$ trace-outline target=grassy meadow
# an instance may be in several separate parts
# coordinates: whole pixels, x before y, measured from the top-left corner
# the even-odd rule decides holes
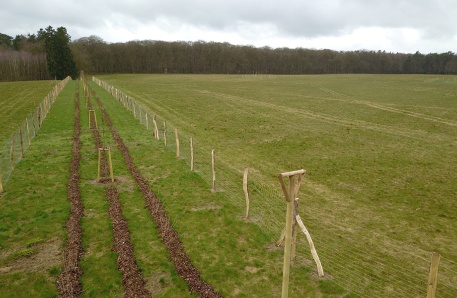
[[[29,114],[33,112],[46,95],[50,92],[57,82],[55,81],[26,81],[22,82],[0,82],[0,122],[1,126],[0,133],[0,143],[7,139],[13,133]]]
[[[125,92],[157,117],[162,134],[164,119],[168,123],[168,144],[153,139],[151,132],[116,100],[101,88],[92,83],[137,166],[161,201],[188,254],[203,278],[225,297],[279,297],[281,292],[283,250],[274,246],[284,225],[285,203],[276,177],[278,173],[305,168],[307,173],[298,195],[300,202],[299,213],[312,237],[326,274],[325,278],[318,278],[306,241],[299,235],[298,255],[291,268],[290,297],[425,297],[430,257],[433,251],[441,253],[437,296],[454,298],[457,294],[457,206],[456,199],[457,125],[457,76],[355,75],[292,76],[180,75],[112,75],[97,77]],[[24,158],[16,167],[0,197],[0,297],[49,297],[57,294],[56,281],[62,266],[66,221],[70,212],[66,189],[71,152],[75,92],[78,81],[68,84],[55,103]],[[81,258],[83,297],[121,297],[123,292],[121,274],[117,268],[112,231],[104,190],[108,185],[97,183],[97,153],[88,122],[88,110],[81,95],[82,157],[80,171],[80,185],[85,215],[82,220],[84,253]],[[114,173],[125,217],[128,223],[137,264],[153,297],[193,297],[185,283],[176,273],[156,232],[154,224],[144,206],[144,200],[94,103],[103,143],[112,148]],[[240,182],[244,167],[250,169],[251,219],[244,219],[244,199]],[[219,192],[211,193],[209,162],[211,149],[216,149]],[[193,136],[196,149],[196,172],[189,171],[188,136]],[[178,128],[181,136],[182,158],[176,159],[173,128]],[[0,126],[8,125],[2,116]]]
[[[276,174],[301,168],[308,170],[299,194],[301,201],[300,213],[312,235],[327,271],[337,283],[362,296],[370,296],[402,293],[407,296],[421,296],[426,282],[431,251],[442,253],[440,285],[443,293],[456,293],[457,259],[455,241],[457,234],[456,172],[457,120],[457,78],[452,76],[366,75],[267,76],[118,75],[98,77],[133,97],[148,109],[196,140],[203,146],[215,149],[219,160],[239,173],[248,166],[260,181],[279,190]],[[268,227],[279,234],[283,224],[284,208]],[[262,208],[281,208],[281,203],[262,202]]]

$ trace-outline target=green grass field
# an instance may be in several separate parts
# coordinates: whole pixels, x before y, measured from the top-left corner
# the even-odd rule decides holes
[[[435,250],[442,254],[442,269],[449,272],[449,280],[455,280],[457,255],[454,240],[457,236],[456,214],[455,159],[457,124],[456,77],[448,76],[333,75],[323,76],[253,76],[119,75],[100,77],[129,95],[151,111],[196,139],[204,148],[215,148],[219,159],[228,167],[240,173],[244,167],[249,167],[261,181],[279,190],[279,184],[275,176],[281,172],[303,168],[307,170],[305,182],[301,189],[302,207],[301,215],[310,229],[329,271],[355,292],[364,293],[384,293],[390,289],[419,296],[422,290],[410,284],[426,280],[430,253]],[[265,218],[261,218],[269,223],[264,229],[274,234],[282,228],[282,223],[273,224]],[[386,281],[377,285],[364,282],[369,277]],[[262,201],[262,208],[277,208],[277,204]],[[344,276],[349,276],[354,282],[349,284]]]
[[[25,81],[23,82],[0,82],[0,123],[1,127],[0,132],[0,143],[7,139],[18,127],[30,113],[32,113],[43,99],[57,83],[56,81]]]
[[[422,297],[426,294],[430,253],[437,250],[441,255],[437,296],[456,297],[457,257],[455,240],[457,236],[456,172],[457,120],[457,78],[452,76],[329,75],[317,76],[116,75],[98,77],[128,94],[158,118],[161,130],[163,119],[168,123],[168,145],[153,139],[151,133],[110,95],[93,84],[138,167],[160,199],[194,264],[209,283],[225,297],[279,297],[281,290],[282,266],[282,249],[273,247],[285,222],[285,205],[276,176],[282,172],[304,168],[307,173],[298,195],[300,202],[299,213],[312,236],[326,274],[324,279],[317,278],[307,244],[299,234],[298,259],[292,264],[290,297]],[[60,271],[69,208],[66,193],[73,121],[75,82],[70,82],[59,97],[24,159],[19,163],[0,197],[0,295],[7,297],[37,296],[48,297],[56,293],[55,282]],[[82,143],[81,190],[85,213],[82,224],[83,232],[82,280],[85,297],[120,296],[123,290],[112,247],[112,231],[103,194],[106,186],[95,183],[97,158],[88,124],[88,111],[81,100]],[[131,235],[137,262],[150,291],[157,297],[191,297],[183,280],[176,275],[144,206],[144,202],[104,124],[100,122],[104,143],[113,147],[114,172]],[[252,204],[251,220],[244,220],[244,199],[240,185],[242,169],[250,168]],[[216,149],[219,192],[211,194],[209,162],[211,149]],[[194,137],[196,148],[196,172],[189,172],[187,137]],[[183,156],[179,161],[175,158],[173,132],[174,126],[180,131]]]

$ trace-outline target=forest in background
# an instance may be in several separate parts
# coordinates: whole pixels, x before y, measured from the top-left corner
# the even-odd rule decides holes
[[[172,73],[195,74],[329,74],[359,73],[364,74],[457,74],[457,55],[452,52],[423,54],[419,52],[414,53],[394,53],[382,51],[336,51],[328,49],[284,48],[256,47],[248,45],[233,45],[229,43],[194,41],[179,41],[171,42],[150,40],[109,43],[96,36],[85,37],[72,41],[65,28],[60,27],[55,30],[50,26],[45,29],[40,29],[37,34],[19,35],[15,37],[0,33],[0,81],[37,80],[66,77],[68,75],[75,77],[79,69],[91,74],[132,73]]]

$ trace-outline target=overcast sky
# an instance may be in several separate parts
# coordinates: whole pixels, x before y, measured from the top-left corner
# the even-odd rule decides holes
[[[438,52],[457,51],[457,0],[223,0],[90,0],[0,0],[0,32],[12,36],[19,34],[35,33],[40,29],[50,25],[55,28],[64,26],[73,39],[95,35],[108,42],[123,42],[133,40],[196,41],[201,40],[206,41],[227,42],[238,45],[269,46],[273,48],[281,47],[344,50],[384,50],[388,52],[412,53],[419,51],[424,54]]]

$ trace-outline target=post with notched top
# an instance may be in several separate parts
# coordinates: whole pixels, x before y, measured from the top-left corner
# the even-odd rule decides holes
[[[294,212],[294,205],[295,197],[301,184],[305,171],[304,169],[296,171],[278,174],[278,178],[286,200],[287,206],[286,218],[285,239],[284,260],[283,273],[282,294],[282,298],[287,298],[288,296],[289,277],[290,271],[291,252],[292,246],[292,228]],[[287,188],[283,178],[289,178],[289,187]],[[297,182],[295,182],[296,175],[298,178]]]

